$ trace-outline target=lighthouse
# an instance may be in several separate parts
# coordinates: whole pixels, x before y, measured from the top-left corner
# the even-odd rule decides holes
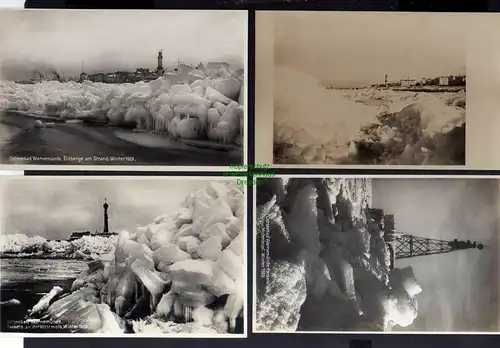
[[[109,233],[108,216],[108,210],[109,206],[107,202],[107,201],[106,197],[103,205],[104,213],[104,221],[103,234],[107,234]]]

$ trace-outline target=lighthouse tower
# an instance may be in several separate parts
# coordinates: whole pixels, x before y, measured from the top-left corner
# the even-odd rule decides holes
[[[351,339],[350,342],[350,348],[371,348],[371,340],[361,339]]]
[[[108,210],[109,206],[107,202],[107,200],[105,197],[105,201],[103,205],[104,211],[104,221],[103,234],[107,234],[109,233],[108,216]]]
[[[162,51],[161,49],[158,53],[157,60],[157,65],[156,72],[161,75],[163,75],[164,71],[163,64],[163,56]]]

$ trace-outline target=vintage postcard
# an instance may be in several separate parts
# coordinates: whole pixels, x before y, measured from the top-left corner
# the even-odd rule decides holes
[[[377,14],[366,14],[332,18],[324,13],[287,13],[276,17],[275,27],[274,114],[274,162],[285,164],[329,163],[334,164],[418,164],[465,165],[466,52],[465,43],[465,28],[459,20],[445,20],[437,16],[423,19],[415,15],[388,16]],[[329,32],[327,41],[316,38]],[[293,27],[301,27],[299,31],[292,31]]]
[[[259,11],[256,15],[256,68],[255,115],[256,133],[261,137],[256,145],[255,158],[261,162],[272,163],[277,167],[339,167],[376,168],[392,166],[411,168],[454,168],[495,169],[500,167],[500,159],[494,152],[497,137],[491,127],[498,127],[496,115],[500,110],[500,106],[494,93],[500,86],[500,76],[495,62],[500,58],[500,47],[494,43],[499,37],[489,38],[488,33],[497,31],[497,17],[469,14],[297,11]]]

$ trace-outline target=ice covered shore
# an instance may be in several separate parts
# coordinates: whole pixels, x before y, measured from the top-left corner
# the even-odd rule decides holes
[[[55,320],[74,326],[78,332],[103,333],[174,333],[213,334],[242,332],[245,284],[244,279],[244,195],[242,186],[231,180],[210,183],[208,187],[191,194],[187,197],[178,211],[160,216],[147,226],[139,226],[134,232],[124,231],[119,233],[114,250],[89,264],[89,269],[74,281],[70,292],[63,295],[55,294],[53,298],[42,299],[37,308],[45,308],[37,311],[39,317]]]
[[[182,65],[178,72],[169,73],[149,83],[140,82],[133,84],[109,84],[86,81],[82,83],[50,81],[33,84],[18,84],[14,82],[0,82],[0,109],[17,110],[25,113],[59,117],[62,120],[80,120],[108,122],[113,125],[165,133],[176,139],[205,140],[227,143],[240,143],[244,125],[243,92],[243,71],[224,63],[216,64],[206,65],[201,64],[195,68],[187,65]]]
[[[344,90],[326,89],[314,78],[289,67],[278,67],[275,71],[274,131],[275,163],[302,164],[310,163],[325,164],[344,164],[348,163],[361,164],[451,164],[460,165],[465,152],[465,91],[432,93],[384,90],[371,88]]]
[[[115,236],[106,237],[94,236],[85,236],[80,239],[71,241],[61,240],[63,241],[47,240],[41,236],[29,237],[23,234],[11,234],[7,235],[0,235],[0,257],[6,257],[29,258],[48,258],[73,259],[96,260],[102,255],[106,254],[113,251],[116,240]]]
[[[266,179],[264,184],[257,188],[257,246],[264,246],[257,254],[257,293],[256,326],[259,331],[339,331],[343,330],[386,331],[397,325],[403,327],[410,325],[417,316],[417,302],[415,297],[422,290],[416,281],[411,267],[402,269],[393,268],[389,250],[378,225],[365,214],[365,208],[370,203],[371,185],[369,179],[304,179],[292,178],[285,184],[279,179]]]

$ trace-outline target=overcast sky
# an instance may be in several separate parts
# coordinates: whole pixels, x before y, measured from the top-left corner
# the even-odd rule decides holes
[[[39,235],[48,239],[67,239],[73,231],[102,231],[103,225],[103,203],[106,196],[109,206],[109,228],[114,232],[119,232],[123,229],[134,230],[137,225],[145,225],[152,222],[154,218],[162,214],[177,211],[180,203],[184,200],[189,193],[206,186],[210,182],[205,180],[167,179],[149,178],[145,180],[121,179],[106,180],[98,179],[85,180],[65,179],[45,179],[12,179],[4,182],[2,201],[3,224],[1,233],[7,234],[20,233],[30,236]]]
[[[481,179],[377,179],[373,181],[373,206],[384,209],[386,214],[395,214],[396,231],[423,237],[450,240],[457,238],[461,240],[474,240],[487,246],[481,251],[473,249],[446,254],[413,258],[397,261],[396,266],[401,268],[409,265],[413,267],[417,279],[424,291],[417,296],[419,307],[419,315],[410,329],[420,331],[474,331],[491,330],[494,324],[497,331],[500,310],[498,300],[499,278],[498,240],[499,232],[499,208],[498,197],[499,185],[497,180]]]
[[[88,73],[103,71],[134,70],[138,67],[156,69],[158,50],[163,49],[164,65],[171,66],[179,60],[186,63],[197,64],[201,61],[225,61],[243,66],[247,15],[244,11],[98,11],[74,10],[70,11],[40,10],[0,11],[0,45],[1,49],[0,62],[2,77],[6,79],[18,79],[33,76],[33,68],[43,70],[53,68],[61,74],[72,75],[81,74],[81,61],[84,61],[84,70]]]
[[[258,346],[301,348],[305,346],[312,346],[316,348],[349,348],[349,341],[354,338],[366,340],[371,340],[371,348],[488,348],[499,347],[500,335],[456,335],[452,336],[444,335],[341,335],[310,335],[294,334],[290,335],[270,334],[263,335],[251,335],[247,338],[237,343],[240,348],[251,348]],[[68,338],[56,338],[49,343],[52,348],[65,348],[69,346],[76,348],[89,348],[89,341],[84,339]],[[150,338],[148,342],[148,347],[155,348],[164,348],[165,340],[161,338]],[[109,347],[110,342],[105,339],[93,339],[91,348],[105,348]],[[40,348],[40,339],[33,338],[25,338],[25,348]],[[193,342],[189,340],[176,339],[174,344],[179,348],[192,348]],[[214,347],[215,342],[211,340],[198,340],[195,345],[200,348],[210,348]],[[134,347],[129,338],[117,338],[112,341],[120,346]],[[233,340],[222,340],[216,342],[217,348],[232,348],[235,344]]]
[[[390,81],[394,81],[405,78],[415,78],[434,77],[453,74],[465,74],[466,55],[465,46],[465,34],[466,26],[462,18],[452,14],[377,13],[317,12],[281,12],[275,14],[275,60],[277,64],[286,64],[312,74],[323,82],[332,84],[337,87],[350,87],[384,82],[386,72]]]

